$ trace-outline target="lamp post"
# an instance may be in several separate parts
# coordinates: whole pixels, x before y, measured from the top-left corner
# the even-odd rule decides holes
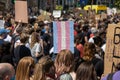
[[[91,9],[92,11],[93,0],[91,2]]]

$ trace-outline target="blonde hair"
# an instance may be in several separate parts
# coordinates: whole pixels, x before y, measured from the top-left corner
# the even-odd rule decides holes
[[[58,74],[62,74],[63,72],[67,72],[68,73],[72,71],[74,61],[74,57],[71,51],[66,49],[62,50],[57,54],[56,60],[55,58],[55,63],[56,73]]]
[[[39,34],[37,32],[33,32],[31,36],[31,40],[30,47],[32,48],[36,42],[39,42]]]
[[[33,80],[46,80],[46,78],[45,74],[48,73],[49,73],[51,67],[54,66],[54,62],[52,60],[49,56],[45,56],[41,58],[38,62],[35,67],[34,78]]]
[[[33,58],[31,57],[23,57],[19,62],[17,67],[16,74],[16,80],[29,80],[30,78],[30,71],[33,67],[34,68],[35,63]]]

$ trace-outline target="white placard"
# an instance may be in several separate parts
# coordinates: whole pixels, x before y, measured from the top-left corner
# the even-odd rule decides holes
[[[53,11],[53,15],[56,19],[57,18],[61,17],[61,10],[55,10]]]
[[[4,20],[0,20],[0,29],[5,27],[4,26],[5,21]]]

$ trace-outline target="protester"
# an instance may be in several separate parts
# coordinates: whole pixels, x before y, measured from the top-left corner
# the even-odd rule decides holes
[[[26,56],[31,56],[31,52],[30,49],[25,46],[25,45],[28,40],[29,36],[27,34],[23,33],[20,35],[20,44],[15,48],[14,53],[14,63],[17,65],[20,59]]]
[[[0,29],[0,45],[2,45],[5,41],[3,40],[7,37],[7,33],[10,31],[5,29]]]
[[[31,44],[30,42],[31,54],[33,58],[34,58],[36,62],[43,56],[42,47],[40,43],[40,38],[39,40],[40,36],[37,32],[33,32],[31,36]]]
[[[11,64],[7,63],[0,63],[0,80],[14,80],[15,72],[14,68]]]
[[[10,52],[11,43],[7,42],[4,42],[0,47],[0,62],[3,63],[9,63],[13,65],[12,54]]]
[[[76,75],[76,80],[97,80],[97,77],[95,69],[92,63],[90,62],[85,62],[81,63],[77,70]]]
[[[17,67],[16,72],[15,80],[32,80],[33,76],[35,63],[33,58],[31,57],[23,57],[19,62]]]
[[[63,80],[63,79],[62,79],[60,78],[64,76],[65,78],[64,79],[65,80],[67,79],[68,80],[75,80],[75,73],[72,71],[74,71],[73,68],[74,61],[74,57],[71,51],[64,49],[65,50],[61,50],[57,55],[55,61],[55,66],[56,70],[57,80]],[[65,77],[66,75],[69,77]],[[71,75],[71,79],[70,77]]]
[[[104,65],[103,60],[99,59],[100,58],[95,57],[96,51],[95,45],[92,43],[85,43],[84,48],[84,53],[83,60],[86,61],[91,61],[92,62],[94,66],[98,77],[101,78],[101,76],[103,73],[104,69]]]
[[[54,63],[50,57],[48,56],[44,56],[46,57],[43,57],[40,59],[39,60],[35,67],[34,78],[33,80],[55,80],[55,70]]]
[[[47,11],[40,10],[40,12],[35,5],[27,5],[29,6],[28,11],[28,23],[24,22],[25,21],[21,19],[17,21],[15,17],[15,15],[14,6],[10,4],[11,9],[9,9],[2,11],[2,15],[0,12],[0,20],[1,20],[6,23],[0,23],[0,63],[5,62],[13,64],[16,71],[17,64],[22,60],[23,57],[30,56],[35,60],[36,66],[35,75],[34,73],[33,79],[38,80],[41,78],[41,80],[47,79],[47,80],[51,79],[52,80],[78,80],[84,77],[85,77],[83,80],[89,77],[90,76],[82,75],[78,76],[80,74],[77,74],[77,78],[76,77],[76,70],[78,69],[77,73],[79,73],[79,69],[81,69],[81,66],[85,66],[86,69],[95,67],[96,76],[93,69],[92,73],[95,79],[97,74],[97,79],[99,76],[99,80],[104,70],[104,55],[106,47],[106,34],[108,26],[108,24],[114,23],[116,24],[120,22],[120,14],[108,15],[105,17],[102,16],[102,13],[98,14],[97,14],[92,10],[85,11],[81,9],[76,9],[76,8],[72,10],[67,8],[61,12],[61,16],[56,18],[54,14],[47,12],[48,11],[53,11],[51,10],[47,10],[50,8],[46,8]],[[69,21],[73,22],[74,30],[74,36],[75,37],[71,37],[71,33],[64,31],[64,33],[61,33],[61,30],[55,30],[60,33],[59,34],[58,36],[53,35],[53,23],[54,21],[59,22],[64,22]],[[68,38],[69,37],[73,39],[74,38],[74,46],[72,43],[72,47],[74,47],[74,54],[70,51],[65,49],[65,47],[70,47],[71,48],[69,44],[69,41],[63,42],[67,45],[65,45],[63,43],[60,43],[59,42],[55,44],[59,46],[58,50],[62,47],[64,47],[59,53],[53,53],[55,52],[55,48],[53,43],[55,43],[54,38],[55,37],[60,37],[58,40],[61,39],[63,40]],[[56,74],[54,74],[53,68],[55,64],[55,68]],[[24,80],[25,79],[21,79],[26,75],[22,75],[22,77],[18,79],[20,80]],[[47,66],[47,69],[44,69],[43,66]],[[65,23],[65,27],[70,25]],[[26,70],[21,70],[20,74]],[[63,36],[62,34],[66,34],[68,36]],[[48,65],[49,62],[52,66],[52,67]],[[48,56],[52,57],[53,62],[52,60]],[[55,7],[51,5],[52,9]],[[99,19],[95,17],[100,16]],[[60,46],[60,44],[63,44],[64,46]],[[6,41],[10,41],[7,44]],[[53,66],[53,63],[54,59],[55,61]],[[25,65],[21,65],[22,68]],[[52,71],[50,70],[53,70],[53,74],[51,73]],[[31,79],[31,76],[29,76],[29,79]],[[9,47],[10,49],[11,47],[10,52],[9,51]],[[120,71],[117,71],[114,75],[118,72]],[[88,42],[92,42],[93,43],[88,43]],[[2,24],[4,24],[4,28],[3,26]],[[59,25],[55,25],[56,27]],[[63,27],[63,25],[59,27]],[[39,5],[39,0],[38,3]],[[33,6],[35,7],[30,7]],[[110,56],[105,56],[108,57]],[[89,80],[92,78],[88,79]]]
[[[76,35],[74,38],[75,47],[78,51],[79,49],[79,55],[78,53],[77,58],[79,56],[81,59],[83,56],[83,45],[81,43],[81,37],[78,36],[80,35]],[[75,53],[75,55],[76,55],[76,54]]]

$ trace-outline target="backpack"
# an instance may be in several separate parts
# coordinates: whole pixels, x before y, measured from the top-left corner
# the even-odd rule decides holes
[[[114,73],[110,73],[109,75],[108,73],[107,80],[112,80]]]
[[[20,38],[19,35],[14,35],[12,36],[11,45],[11,49],[10,50],[11,54],[14,54],[14,45],[16,41]]]
[[[15,66],[14,57],[15,57],[14,54],[14,45],[16,41],[20,38],[19,35],[14,35],[12,36],[11,45],[10,52],[11,54],[14,66]]]
[[[62,73],[62,74],[58,76],[56,80],[73,80],[71,75],[68,73]]]

